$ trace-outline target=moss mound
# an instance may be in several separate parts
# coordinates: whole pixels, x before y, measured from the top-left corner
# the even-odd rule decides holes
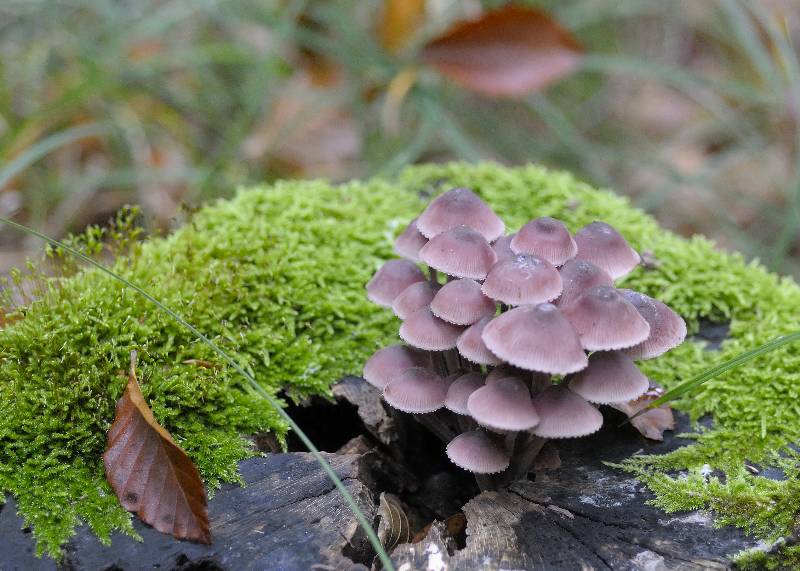
[[[273,394],[285,389],[293,397],[324,393],[344,373],[358,373],[364,360],[378,347],[395,339],[397,323],[388,313],[368,303],[362,287],[382,261],[391,256],[391,239],[435,193],[457,185],[473,187],[515,229],[533,216],[550,215],[563,219],[572,230],[599,218],[614,224],[638,249],[652,252],[659,262],[657,269],[638,269],[625,284],[660,298],[682,314],[692,330],[702,318],[731,321],[731,336],[719,353],[704,352],[701,344],[690,342],[643,367],[650,376],[669,387],[717,361],[799,327],[800,288],[736,256],[717,252],[705,239],[684,240],[660,229],[655,221],[612,193],[596,190],[566,175],[532,167],[508,169],[494,165],[453,165],[412,167],[392,181],[378,180],[333,186],[323,182],[287,182],[241,191],[236,198],[206,207],[185,227],[165,239],[150,240],[114,264],[115,271],[145,287],[232,353]],[[42,549],[54,555],[81,519],[105,539],[114,528],[132,532],[129,515],[121,509],[104,480],[101,456],[115,401],[123,390],[129,350],[139,350],[142,388],[156,415],[193,458],[210,487],[236,479],[236,462],[253,452],[242,435],[270,429],[284,435],[286,428],[230,369],[214,366],[215,355],[166,317],[106,275],[88,270],[53,284],[50,293],[24,309],[24,318],[0,331],[0,491],[14,494]],[[692,433],[695,443],[666,456],[633,458],[625,465],[656,491],[658,505],[668,510],[713,508],[720,523],[733,523],[769,539],[787,532],[800,505],[797,453],[788,445],[800,439],[800,347],[787,347],[731,372],[678,405],[695,417],[712,414],[713,428]],[[788,478],[779,482],[750,474],[744,464],[782,468]]]

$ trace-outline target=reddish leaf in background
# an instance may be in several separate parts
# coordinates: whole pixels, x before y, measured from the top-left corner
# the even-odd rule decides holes
[[[443,35],[427,44],[421,52],[422,61],[435,67],[441,74],[465,88],[493,97],[519,97],[541,89],[573,73],[578,67],[582,51],[574,37],[547,14],[539,10],[512,6],[484,13],[478,20],[458,23]]]
[[[179,539],[187,539],[209,544],[211,540],[207,510],[207,499],[201,478],[195,466],[185,453],[173,440],[168,432],[157,423],[142,394],[135,375],[136,353],[132,352],[128,384],[122,398],[117,402],[114,422],[107,435],[107,449],[103,456],[107,480],[125,509],[136,512],[142,521],[162,532],[170,534]]]

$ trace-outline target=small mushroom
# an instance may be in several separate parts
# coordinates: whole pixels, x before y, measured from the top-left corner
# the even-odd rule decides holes
[[[602,285],[613,286],[613,279],[603,270],[588,261],[579,259],[573,259],[566,262],[559,270],[563,287],[562,292],[555,304],[562,308],[571,303],[582,293],[589,288]]]
[[[639,255],[628,243],[617,230],[607,223],[596,221],[586,226],[577,232],[575,236],[575,241],[578,247],[577,258],[589,261],[604,270],[615,280],[627,275],[640,263],[641,259]]]
[[[529,222],[522,227],[510,243],[511,249],[518,254],[530,254],[543,259],[555,266],[560,266],[577,254],[577,245],[563,222],[550,217],[540,217]]]
[[[465,328],[440,320],[432,313],[429,307],[423,307],[412,313],[403,323],[400,328],[399,334],[402,339],[411,346],[430,351],[442,351],[455,348],[457,340]]]
[[[492,242],[502,235],[505,229],[504,223],[481,198],[467,188],[454,188],[433,200],[419,217],[417,221],[417,227],[424,236],[430,239],[441,233],[461,225],[466,225],[478,232],[485,238],[487,242]]]
[[[409,286],[398,295],[392,303],[392,309],[396,316],[402,319],[406,319],[413,312],[423,307],[429,306],[434,297],[441,286],[431,281],[425,281],[423,282],[417,282]]]
[[[591,351],[602,351],[622,349],[638,344],[648,337],[650,328],[647,322],[627,299],[611,286],[596,286],[585,291],[572,303],[562,308],[564,314],[577,332],[585,349]]]
[[[495,317],[484,329],[482,337],[488,349],[505,361],[519,368],[553,374],[567,374],[583,369],[588,363],[578,335],[559,309],[550,303],[543,303],[535,306],[521,306]]]
[[[589,358],[589,364],[587,368],[575,374],[568,378],[568,385],[571,390],[591,402],[602,404],[626,402],[639,397],[649,389],[649,380],[638,368],[631,358],[622,352],[613,351],[611,352],[595,352]]]
[[[463,433],[456,437],[447,445],[446,452],[449,459],[458,466],[470,472],[480,474],[492,474],[501,472],[509,466],[510,457],[507,451],[496,443],[496,441],[483,430],[476,430]]]
[[[488,349],[483,341],[482,336],[483,329],[491,319],[490,317],[485,317],[472,325],[463,332],[459,337],[457,341],[456,346],[461,356],[473,363],[485,365],[499,365],[503,361],[495,355]]]
[[[470,415],[480,424],[494,430],[509,431],[520,431],[532,429],[539,421],[539,416],[532,403],[528,383],[513,377],[505,377],[474,391],[468,399],[467,408]]]
[[[371,301],[384,307],[391,307],[393,301],[401,292],[414,283],[427,280],[425,275],[415,264],[407,260],[397,259],[392,259],[383,264],[366,285],[367,295]]]
[[[384,389],[384,397],[388,404],[395,408],[404,412],[419,414],[434,412],[444,405],[448,387],[447,381],[429,369],[420,367],[413,367],[400,374],[387,384]]]
[[[512,258],[517,255],[512,250],[510,245],[516,234],[512,234],[499,237],[492,245],[492,248],[496,255],[498,262],[507,258]]]
[[[585,436],[593,433],[600,429],[603,421],[602,414],[582,397],[562,386],[552,385],[533,398],[533,404],[540,417],[540,421],[532,431],[535,435],[544,438],[568,438]]]
[[[430,304],[430,308],[434,315],[450,323],[461,325],[470,325],[484,318],[493,316],[496,311],[496,304],[482,292],[480,283],[468,278],[463,278],[446,283],[437,293]]]
[[[530,380],[533,372],[526,370],[507,364],[503,364],[495,367],[489,372],[486,378],[486,383],[489,384],[493,383],[502,378],[511,377],[517,378],[526,382]]]
[[[471,372],[460,376],[449,385],[444,405],[449,410],[457,414],[464,415],[468,415],[467,403],[471,394],[484,385],[485,378],[481,373],[475,372]]]
[[[384,388],[391,380],[412,367],[423,367],[429,364],[428,355],[411,347],[404,345],[398,344],[385,347],[379,350],[370,357],[364,365],[363,376],[368,383],[380,389]]]
[[[545,260],[532,255],[524,254],[519,254],[511,258],[507,258],[498,262],[490,269],[482,288],[484,294],[496,300],[509,305],[536,304],[553,300],[560,295],[562,287],[561,278],[554,266]]]
[[[644,360],[654,358],[680,345],[685,339],[687,332],[686,325],[683,319],[664,303],[639,292],[621,288],[619,291],[638,311],[650,326],[650,334],[644,341],[632,347],[625,349],[625,353],[635,360]]]
[[[396,239],[394,243],[394,251],[399,255],[414,262],[420,262],[419,254],[419,250],[427,243],[428,239],[418,231],[415,218],[403,231]]]
[[[473,229],[466,226],[458,226],[435,236],[420,251],[420,258],[431,267],[454,277],[483,280],[490,269],[496,262],[496,255],[489,244],[483,236]]]

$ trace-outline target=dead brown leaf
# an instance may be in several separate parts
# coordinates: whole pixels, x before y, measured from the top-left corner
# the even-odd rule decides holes
[[[630,422],[642,435],[649,439],[661,441],[665,430],[674,430],[675,424],[673,412],[669,405],[665,404],[650,410],[634,418]],[[630,418],[658,398],[664,394],[664,389],[651,381],[651,386],[645,394],[633,400],[623,403],[610,404],[610,406],[624,413]]]
[[[197,469],[185,453],[174,441],[170,435],[155,419],[142,394],[135,375],[136,355],[133,351],[127,387],[122,397],[117,403],[114,421],[107,435],[107,449],[103,456],[107,479],[124,508],[137,513],[141,520],[161,532],[170,534],[179,539],[187,539],[207,544],[211,542],[205,490]]]
[[[382,45],[391,53],[397,53],[407,46],[410,40],[422,25],[425,15],[425,0],[386,0],[380,24],[379,34]]]
[[[433,66],[444,76],[465,88],[493,97],[520,97],[543,88],[571,74],[577,69],[583,51],[575,38],[546,13],[536,9],[513,6],[507,6],[483,14],[479,19],[459,23],[425,46],[421,54],[422,61]]]

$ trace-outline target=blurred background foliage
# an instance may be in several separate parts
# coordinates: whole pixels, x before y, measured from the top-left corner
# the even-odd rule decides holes
[[[429,68],[417,66],[421,47],[455,23],[507,4],[499,1],[403,0],[396,2],[253,0],[1,0],[0,5],[0,211],[56,237],[108,219],[126,203],[142,204],[149,231],[168,231],[204,200],[231,194],[237,186],[285,177],[325,177],[337,180],[393,173],[407,164],[430,161],[490,159],[508,164],[535,162],[570,170],[593,184],[614,187],[679,234],[703,233],[781,272],[800,275],[800,68],[796,47],[800,38],[800,4],[795,0],[547,0],[521,3],[545,10],[575,37],[585,51],[579,66],[570,76],[538,92],[511,99],[481,95],[458,86]],[[20,264],[35,245],[4,228],[0,233],[0,269]]]

